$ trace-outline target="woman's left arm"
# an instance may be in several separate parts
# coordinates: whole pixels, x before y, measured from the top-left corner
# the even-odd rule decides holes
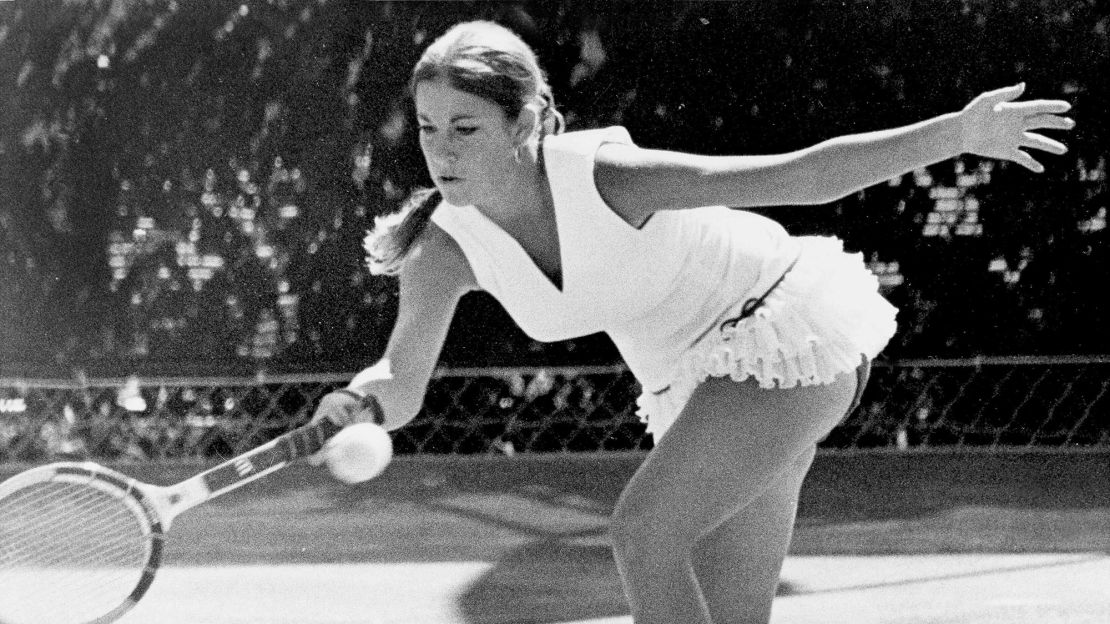
[[[910,171],[967,153],[1015,162],[1037,173],[1044,167],[1024,150],[1032,148],[1059,155],[1066,151],[1064,144],[1034,132],[1043,129],[1071,129],[1075,122],[1060,115],[1070,109],[1070,103],[1060,100],[1013,101],[1025,90],[1022,84],[981,94],[960,111],[899,128],[841,136],[795,152],[762,156],[704,156],[609,143],[598,149],[594,178],[601,194],[613,210],[634,226],[643,223],[654,211],[713,205],[740,207],[824,204]]]

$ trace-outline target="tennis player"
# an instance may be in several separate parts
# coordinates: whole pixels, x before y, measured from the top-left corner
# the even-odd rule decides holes
[[[656,444],[619,499],[611,520],[612,545],[634,620],[637,624],[766,623],[795,520],[799,489],[821,439],[855,406],[866,383],[870,362],[894,335],[896,310],[881,296],[860,255],[845,252],[836,237],[793,237],[775,222],[741,208],[783,205],[822,205],[901,174],[966,153],[1016,162],[1037,173],[1044,169],[1028,150],[1062,154],[1066,146],[1036,131],[1070,129],[1067,101],[1018,101],[1023,84],[984,93],[961,110],[900,128],[843,136],[791,153],[755,156],[705,156],[637,147],[623,127],[567,132],[534,52],[510,30],[486,21],[457,24],[427,48],[410,80],[423,152],[435,189],[416,194],[399,213],[379,220],[365,242],[371,272],[400,276],[400,313],[382,361],[354,376],[348,390],[377,398],[392,430],[417,415],[460,296],[480,288],[494,295],[529,336],[545,342],[607,332],[643,388],[637,408]],[[345,422],[363,418],[357,397],[340,393],[326,396],[315,415]]]

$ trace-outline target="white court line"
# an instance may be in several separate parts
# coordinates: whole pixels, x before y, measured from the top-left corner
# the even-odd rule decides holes
[[[782,578],[798,583],[797,593],[776,602],[773,624],[832,624],[837,622],[865,624],[1103,624],[1110,610],[1110,557],[1103,553],[1083,554],[886,556],[882,557],[822,557],[787,559]]]
[[[951,555],[847,557],[788,557],[782,577],[790,590],[776,601],[772,624],[1106,624],[1110,606],[1110,556],[1103,554],[1055,554],[1047,555]],[[162,571],[147,597],[120,624],[468,624],[482,619],[461,612],[457,598],[497,567],[491,562],[174,567]],[[562,624],[632,624],[628,616],[579,620]]]
[[[161,571],[147,595],[119,624],[456,624],[465,621],[457,606],[457,598],[469,586],[495,565],[487,562],[437,562],[433,563],[370,564],[261,565],[195,567],[170,567]]]

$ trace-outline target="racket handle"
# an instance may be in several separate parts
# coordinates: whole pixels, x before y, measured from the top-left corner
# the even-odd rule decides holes
[[[246,484],[283,467],[294,460],[311,455],[319,451],[329,439],[344,427],[328,418],[323,418],[313,423],[290,431],[258,447],[225,462],[199,475],[209,493],[208,498],[221,494]]]
[[[311,455],[321,450],[328,440],[341,430],[345,426],[335,422],[328,418],[323,418],[318,421],[291,431],[276,438],[272,443],[279,447],[284,446],[287,453],[284,461],[290,461]]]

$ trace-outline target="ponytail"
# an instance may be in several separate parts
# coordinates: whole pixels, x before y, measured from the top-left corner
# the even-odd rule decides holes
[[[397,212],[383,216],[375,217],[373,230],[369,231],[364,239],[363,246],[366,253],[366,262],[371,274],[393,276],[399,274],[407,254],[416,240],[424,230],[434,211],[442,199],[439,191],[433,188],[414,191]]]

